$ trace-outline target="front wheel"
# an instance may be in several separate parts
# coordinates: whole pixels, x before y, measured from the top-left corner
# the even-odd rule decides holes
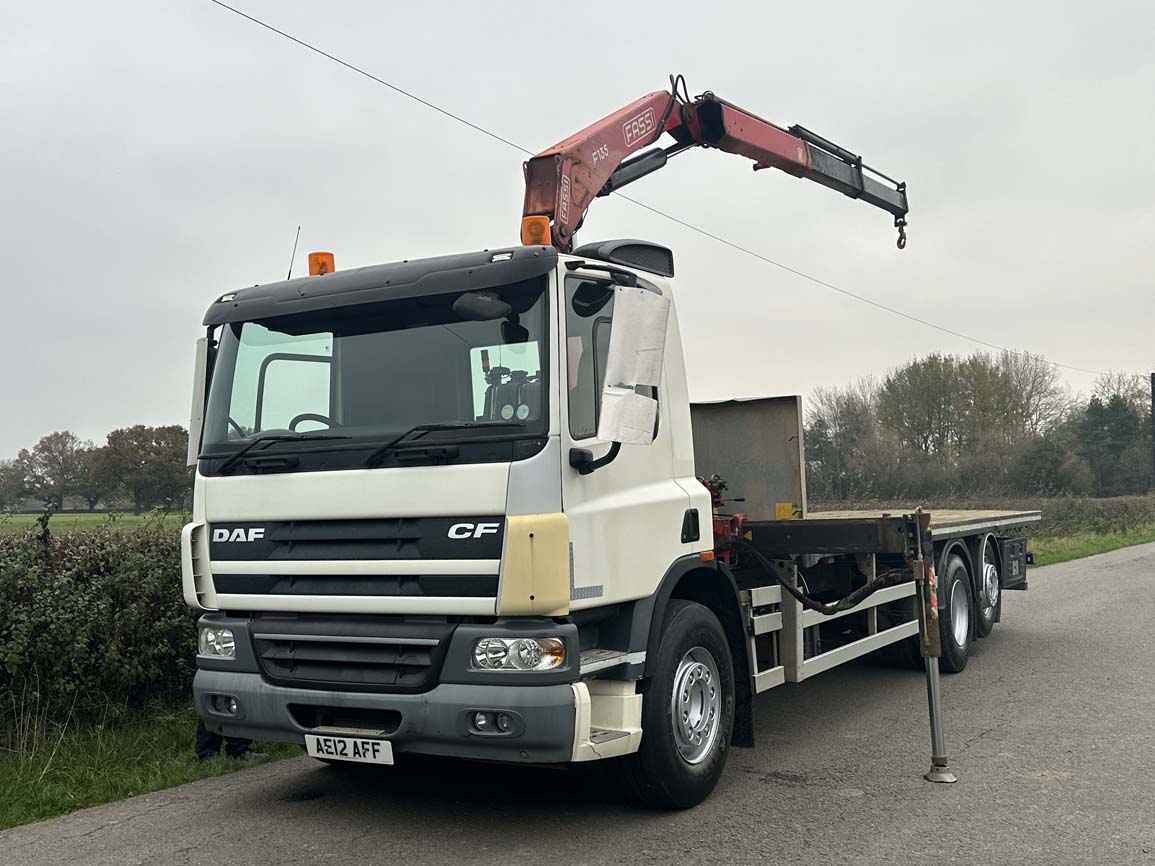
[[[618,767],[635,796],[645,804],[662,808],[685,809],[701,803],[712,791],[723,771],[730,743],[734,718],[735,692],[733,666],[727,639],[718,618],[703,605],[683,600],[671,600],[667,609],[654,674],[647,685],[642,710],[642,740],[638,753],[622,758]]]

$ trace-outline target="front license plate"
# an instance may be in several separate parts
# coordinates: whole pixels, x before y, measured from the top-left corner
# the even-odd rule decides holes
[[[325,735],[305,734],[307,753],[313,757],[329,759],[392,765],[394,763],[391,742],[384,740]]]

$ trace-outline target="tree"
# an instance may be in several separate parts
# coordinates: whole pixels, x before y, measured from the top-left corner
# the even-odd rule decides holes
[[[119,480],[126,493],[132,498],[136,512],[144,511],[156,505],[179,507],[187,497],[191,484],[191,475],[186,465],[187,443],[187,430],[177,425],[158,427],[136,425],[112,431],[108,434],[104,460],[109,472]]]
[[[809,466],[813,471],[813,489],[816,494],[838,500],[876,494],[873,489],[878,467],[864,465],[864,455],[877,437],[878,429],[875,406],[878,385],[871,379],[865,378],[845,388],[817,388],[809,410],[810,424],[806,432],[806,450]]]
[[[26,489],[24,473],[20,465],[14,460],[0,461],[0,510],[10,508],[18,504],[26,493]]]
[[[72,432],[66,430],[51,433],[41,438],[31,450],[21,449],[16,461],[24,477],[28,492],[50,504],[62,509],[65,496],[75,493],[82,473],[80,451],[93,445],[89,442],[83,442]]]
[[[1111,371],[1096,378],[1092,394],[1105,403],[1115,396],[1119,396],[1135,414],[1141,417],[1150,414],[1150,381],[1148,376],[1136,373]]]
[[[1064,419],[1070,411],[1072,400],[1062,381],[1057,367],[1034,355],[1004,351],[998,360],[1007,377],[1007,391],[1013,398],[1010,408],[1023,433],[1031,437],[1042,435],[1052,429]]]
[[[1105,401],[1098,396],[1093,396],[1075,425],[1075,434],[1077,438],[1076,452],[1088,462],[1096,480],[1096,492],[1104,497],[1144,492],[1147,476],[1142,464],[1135,466],[1129,465],[1128,456],[1133,453],[1136,443],[1143,442],[1145,421],[1128,403],[1124,396],[1115,394]]]
[[[924,454],[950,456],[956,454],[959,432],[959,363],[954,357],[935,353],[909,363],[888,375],[882,384],[878,397],[878,419],[897,435],[904,448],[916,449]]]
[[[97,505],[110,493],[117,489],[121,483],[106,447],[89,447],[79,451],[79,472],[76,482],[75,493],[84,499],[90,511],[94,511]]]

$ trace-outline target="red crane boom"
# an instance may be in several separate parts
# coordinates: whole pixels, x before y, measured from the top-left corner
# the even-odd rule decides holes
[[[865,165],[861,157],[798,125],[785,129],[706,92],[692,100],[678,90],[681,79],[671,76],[671,90],[648,94],[538,154],[525,163],[526,190],[522,224],[522,241],[526,244],[551,244],[564,253],[572,250],[576,234],[594,197],[606,195],[664,166],[671,155],[691,147],[714,148],[753,159],[754,169],[777,168],[798,177],[812,180],[853,198],[861,199],[892,214],[899,232],[898,247],[904,248],[907,207],[906,186]],[[667,133],[675,139],[673,145],[644,150]]]

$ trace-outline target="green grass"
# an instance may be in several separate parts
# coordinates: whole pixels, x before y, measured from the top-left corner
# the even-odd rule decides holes
[[[109,526],[119,530],[132,530],[149,523],[158,522],[177,528],[185,521],[185,516],[178,513],[171,513],[166,515],[114,513],[67,513],[54,515],[49,523],[50,532],[59,533],[89,530],[103,526]],[[22,532],[34,527],[39,514],[0,514],[0,534]]]
[[[0,749],[0,829],[52,817],[80,809],[213,776],[222,775],[247,766],[301,754],[299,746],[276,743],[254,743],[256,751],[268,753],[268,757],[251,761],[233,761],[224,757],[203,763],[195,762],[193,749],[196,715],[191,705],[175,707],[154,707],[131,722],[80,728],[38,724],[32,731],[11,727],[6,731],[9,748]]]
[[[1029,539],[1028,548],[1036,553],[1036,566],[1049,565],[1089,556],[1129,546],[1151,542],[1155,542],[1155,524],[1139,527],[1126,531],[1101,533],[1083,532],[1057,537],[1041,537]]]

